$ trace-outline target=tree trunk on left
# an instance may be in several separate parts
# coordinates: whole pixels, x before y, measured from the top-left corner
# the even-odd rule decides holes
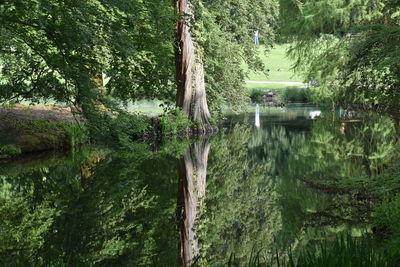
[[[176,0],[177,10],[180,17],[177,23],[177,44],[175,53],[176,59],[176,76],[177,90],[176,103],[177,107],[181,108],[186,115],[193,121],[197,121],[203,128],[207,128],[209,124],[210,115],[206,98],[206,94],[204,76],[204,67],[201,55],[198,50],[192,35],[191,28],[193,24],[194,18],[193,6],[189,0]]]

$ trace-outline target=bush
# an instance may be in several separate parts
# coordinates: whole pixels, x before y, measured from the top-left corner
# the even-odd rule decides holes
[[[183,112],[183,111],[179,109],[175,109],[165,114],[164,114],[160,117],[160,121],[161,129],[163,134],[166,135],[170,134],[175,135],[181,130],[191,126],[191,122]]]
[[[268,90],[261,88],[252,88],[249,93],[250,99],[251,97],[252,102],[256,102],[260,103],[261,102],[265,102],[265,95],[267,94]]]
[[[78,123],[66,123],[62,125],[65,131],[65,134],[70,146],[72,148],[78,145],[85,143],[88,139],[87,131],[85,126],[77,124]]]
[[[21,154],[21,149],[18,147],[12,144],[8,144],[6,145],[0,145],[0,157],[8,157],[17,155]]]
[[[265,102],[269,99],[267,95],[269,92],[273,92],[273,102],[290,102],[307,103],[312,101],[313,97],[313,91],[309,88],[287,87],[285,88],[279,89],[255,88],[250,89],[248,93],[252,101],[252,102],[256,102],[260,103]]]
[[[311,102],[312,98],[312,91],[308,88],[292,88],[288,87],[290,88],[286,88],[284,92],[284,98],[286,102],[295,102],[306,103]]]
[[[262,103],[270,101],[278,102],[282,102],[283,98],[281,89],[277,89],[259,88],[252,88],[248,93],[253,103]],[[272,98],[268,96],[269,91],[273,93],[273,97]]]

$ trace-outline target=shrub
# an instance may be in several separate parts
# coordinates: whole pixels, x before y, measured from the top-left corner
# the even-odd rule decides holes
[[[183,111],[179,109],[175,109],[167,113],[164,113],[160,118],[160,122],[162,133],[166,135],[171,134],[175,135],[177,134],[179,130],[184,129],[191,126],[191,122],[183,112]]]
[[[312,91],[308,88],[294,88],[288,87],[290,88],[286,88],[284,92],[284,97],[285,101],[289,102],[295,102],[306,103],[311,101],[312,97]]]
[[[21,149],[18,147],[12,144],[8,144],[4,145],[0,145],[0,157],[4,156],[6,157],[13,156],[21,154]]]
[[[66,137],[69,143],[69,146],[73,148],[77,145],[85,143],[88,139],[87,132],[85,126],[80,125],[76,123],[66,123],[64,124],[63,125],[63,129],[64,127]]]

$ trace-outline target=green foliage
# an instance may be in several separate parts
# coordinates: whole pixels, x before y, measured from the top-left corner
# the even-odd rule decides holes
[[[308,267],[319,266],[333,267],[340,266],[355,266],[359,267],[366,266],[392,266],[388,257],[385,256],[370,239],[359,239],[349,236],[345,237],[342,235],[336,238],[332,241],[325,241],[320,244],[317,244],[310,246],[302,251],[299,256],[294,256],[291,251],[287,253],[281,252],[276,252],[275,255],[266,255],[261,251],[252,254],[252,256],[246,266],[252,267],[273,266],[293,267],[300,266],[310,266]],[[234,257],[228,264],[228,266],[242,266],[234,264]]]
[[[268,93],[265,89],[261,88],[250,88],[252,89],[248,90],[248,93],[250,97],[252,102],[255,103],[260,103],[265,102],[267,93]]]
[[[347,239],[344,236],[340,236],[333,241],[325,241],[319,246],[308,248],[302,252],[297,260],[297,266],[365,266],[391,266],[390,262],[383,252],[381,252],[371,240],[365,239],[360,240],[347,235]]]
[[[400,219],[400,195],[395,195],[397,196],[390,197],[378,206],[375,212],[374,220],[377,225],[377,229],[383,234],[386,235],[387,240],[385,240],[387,250],[389,255],[396,258],[398,262],[400,259],[400,254],[399,250],[400,246]],[[398,182],[398,176],[397,179]]]
[[[0,61],[2,65],[0,72],[0,102],[28,100],[37,103],[42,100],[66,103],[77,108],[83,115],[89,124],[99,124],[97,113],[116,112],[115,106],[108,101],[110,97],[121,100],[152,99],[156,98],[171,101],[175,100],[175,66],[174,62],[176,21],[175,6],[168,0],[145,1],[137,0],[126,0],[115,2],[107,0],[89,1],[76,1],[34,0],[24,1],[5,1],[0,4],[0,23],[2,27],[0,31]],[[246,73],[238,67],[244,59],[252,69],[261,69],[262,65],[252,44],[252,32],[256,29],[262,31],[263,39],[268,47],[272,44],[278,8],[276,0],[261,1],[232,0],[230,1],[196,1],[192,33],[199,51],[205,62],[208,98],[212,110],[221,110],[221,103],[241,104],[245,98],[241,81]]]
[[[313,96],[315,91],[310,88],[292,87],[288,87],[276,89],[271,89],[255,87],[247,90],[252,102],[261,103],[268,102],[268,100],[271,100],[271,97],[268,97],[268,93],[272,91],[273,95],[272,100],[277,103],[287,102],[302,103],[306,103],[311,102],[314,98]]]
[[[1,108],[5,109],[14,108],[16,105],[16,103],[15,103],[11,101],[11,102],[6,103],[2,103],[1,106]]]
[[[196,1],[195,27],[194,31],[195,39],[199,46],[204,59],[207,97],[211,111],[221,111],[221,104],[228,102],[238,108],[246,102],[246,97],[242,82],[246,76],[246,72],[239,66],[244,62],[253,70],[263,70],[264,68],[261,59],[258,54],[258,48],[253,45],[252,35],[254,30],[260,30],[267,51],[273,44],[275,23],[278,13],[278,8],[277,1],[273,0],[258,0],[254,1],[244,0],[214,1]]]
[[[312,98],[312,90],[311,92],[310,88],[286,88],[284,92],[284,98],[287,102],[304,103],[311,102]]]
[[[77,123],[64,123],[63,126],[65,133],[66,137],[69,141],[70,147],[73,148],[77,146],[85,143],[88,141],[88,137],[87,133],[86,128],[84,125],[80,125]]]
[[[97,79],[104,73],[109,78],[105,89],[110,94],[124,99],[140,97],[168,96],[172,89],[170,85],[173,78],[170,68],[173,63],[173,36],[174,26],[173,7],[169,1],[162,0],[149,2],[135,1],[120,1],[116,3],[108,1],[82,1],[62,2],[51,0],[31,0],[27,1],[7,1],[0,6],[1,36],[0,47],[2,47],[0,57],[4,65],[1,70],[0,99],[26,99],[37,101],[42,98],[69,103],[73,102],[89,104],[88,100],[100,100],[101,96],[96,90],[99,85]]]
[[[85,124],[80,125],[76,122],[68,121],[49,121],[41,119],[32,119],[10,118],[12,119],[6,118],[2,118],[2,126],[0,130],[2,145],[10,144],[18,147],[20,152],[34,152],[48,150],[55,150],[69,148],[73,148],[88,141],[88,135],[86,129]]]
[[[400,68],[400,38],[399,21],[398,25],[381,25],[365,26],[357,28],[358,37],[351,44],[348,49],[350,55],[348,61],[341,74],[340,79],[343,85],[347,88],[341,95],[347,102],[354,103],[360,102],[372,106],[378,107],[398,116],[399,112],[400,94],[399,90],[400,86],[399,78]]]
[[[179,133],[181,131],[187,131],[185,130],[193,124],[188,120],[188,119],[186,115],[178,108],[163,114],[159,119],[160,119],[161,130],[164,135],[175,135]]]
[[[115,98],[125,100],[129,99],[152,98],[173,99],[174,89],[174,32],[175,22],[174,7],[169,0],[160,0],[148,2],[127,0],[115,2],[106,0],[94,1],[73,1],[37,0],[21,1],[6,1],[0,5],[0,60],[2,64],[0,71],[0,102],[28,100],[33,103],[44,101],[54,101],[73,106],[86,120],[89,135],[94,139],[100,139],[99,135],[104,135],[104,139],[114,136],[119,141],[126,142],[127,136],[142,130],[142,126],[134,125],[138,120],[130,121],[111,99]]]
[[[398,0],[375,0],[371,1],[359,0],[352,1],[330,0],[308,0],[300,2],[293,0],[281,0],[281,18],[282,26],[281,31],[294,43],[289,53],[296,61],[295,68],[299,71],[307,72],[306,80],[318,86],[317,95],[320,101],[324,101],[335,105],[363,105],[369,108],[378,108],[398,116],[399,95],[398,91],[399,71],[399,40],[400,36],[398,28],[400,24]]]
[[[20,154],[21,154],[21,149],[18,147],[12,144],[7,144],[5,145],[0,145],[0,157],[4,157],[4,156],[8,157],[9,156],[14,156]]]
[[[134,149],[135,145],[132,141],[142,136],[149,128],[149,118],[137,113],[130,113],[120,109],[116,109],[116,111],[91,114],[91,123],[85,124],[91,140],[100,144],[118,149],[125,149],[129,150]]]
[[[56,133],[58,132],[65,137],[65,142],[72,148],[78,145],[84,144],[88,141],[88,137],[85,124],[80,125],[76,122],[62,121],[55,121],[35,120],[30,121],[26,121],[26,123],[19,126],[23,127],[33,134],[40,132],[49,133]]]
[[[59,266],[74,265],[126,265],[130,266],[147,265],[163,265],[176,266],[178,251],[177,247],[178,239],[175,222],[176,198],[178,186],[176,178],[176,158],[160,156],[149,152],[144,146],[137,146],[135,150],[111,153],[95,150],[83,155],[78,151],[71,156],[36,164],[27,168],[24,161],[17,162],[0,167],[0,226],[0,262],[5,263],[27,265],[55,265]],[[158,169],[154,170],[154,161],[157,161]]]

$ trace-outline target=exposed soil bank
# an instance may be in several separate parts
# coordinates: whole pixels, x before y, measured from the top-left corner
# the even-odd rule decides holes
[[[4,157],[8,154],[12,154],[44,151],[48,150],[69,148],[71,145],[71,135],[70,131],[78,125],[76,123],[79,118],[75,118],[69,108],[61,108],[52,106],[38,107],[31,107],[18,106],[11,108],[0,108],[0,149],[3,148],[3,151],[0,150],[0,157]],[[10,152],[10,148],[15,151]]]

